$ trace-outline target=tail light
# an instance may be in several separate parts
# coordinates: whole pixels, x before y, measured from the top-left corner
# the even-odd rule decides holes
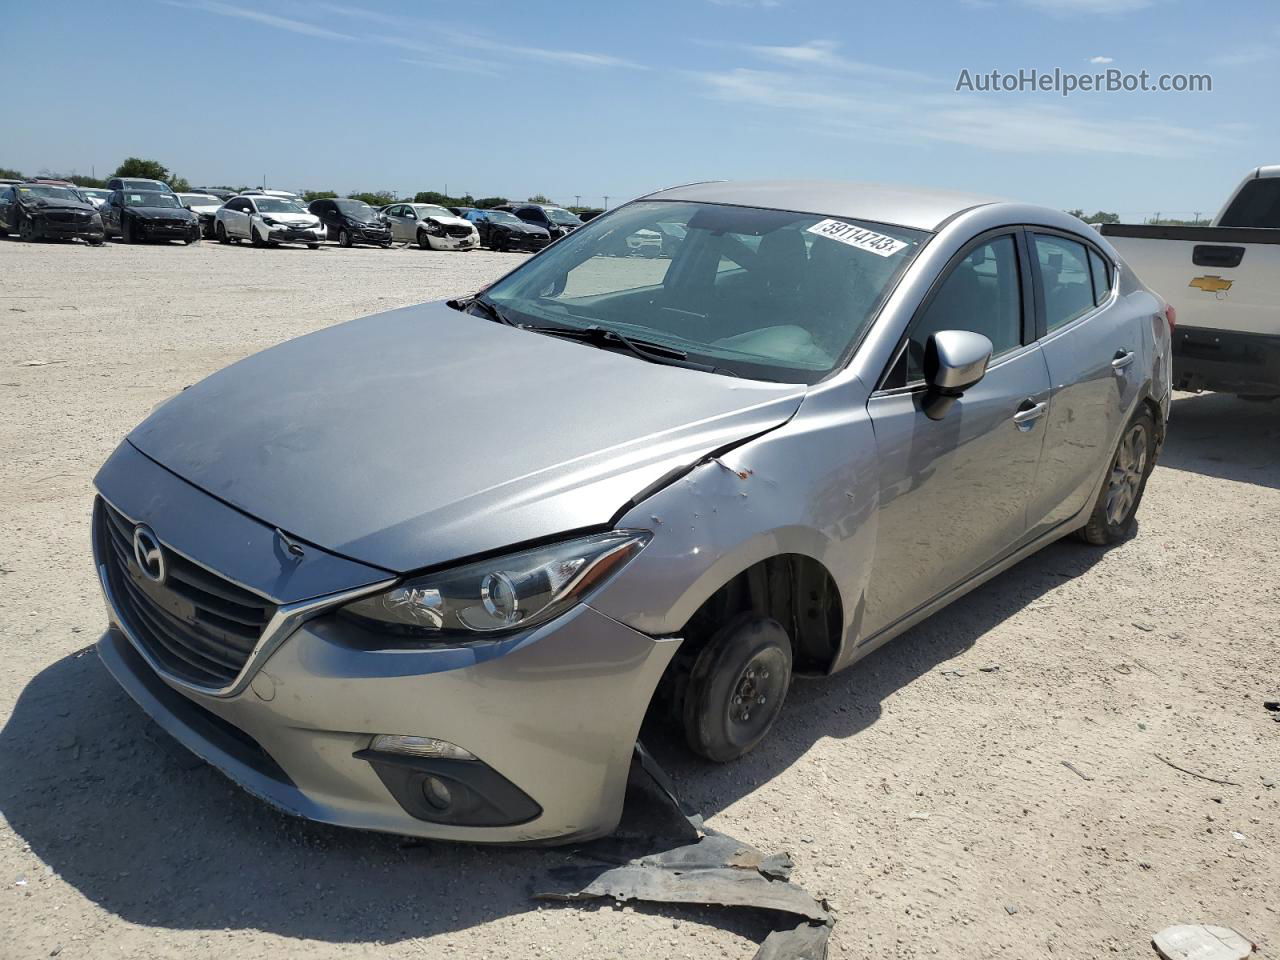
[[[1171,305],[1166,305],[1165,312],[1165,317],[1167,321],[1171,336],[1176,329],[1177,315],[1176,309]]]

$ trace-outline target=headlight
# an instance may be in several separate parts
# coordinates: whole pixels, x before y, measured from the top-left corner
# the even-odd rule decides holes
[[[262,220],[265,225],[270,226],[274,226],[279,225],[277,221],[272,218],[267,216],[263,216]]]
[[[414,637],[444,640],[475,640],[475,634],[491,634],[525,628],[547,621],[578,603],[586,594],[617,572],[646,545],[651,535],[646,531],[626,530],[599,534],[475,563],[405,581],[386,592],[344,606],[343,613],[376,630]]]

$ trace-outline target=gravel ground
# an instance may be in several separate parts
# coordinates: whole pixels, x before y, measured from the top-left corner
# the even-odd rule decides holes
[[[1262,702],[1280,697],[1276,638],[1280,612],[1280,408],[1207,395],[1178,397],[1168,447],[1150,483],[1135,538],[1106,552],[1067,541],[1046,549],[838,677],[797,686],[771,739],[739,765],[707,769],[668,747],[658,752],[688,797],[717,828],[797,859],[796,880],[838,908],[832,957],[1150,957],[1150,934],[1168,923],[1202,921],[1233,926],[1259,942],[1262,956],[1280,957],[1280,785],[1280,728]],[[169,742],[109,679],[90,649],[105,621],[87,550],[92,475],[120,438],[162,398],[235,359],[288,337],[379,310],[473,290],[518,261],[518,255],[341,250],[32,245],[0,240],[0,511],[4,534],[0,563],[0,957],[303,957],[750,957],[763,931],[756,921],[707,910],[538,907],[526,898],[532,881],[563,852],[418,844],[297,822],[271,812]],[[1224,781],[1221,785],[1177,771],[1158,758]]]

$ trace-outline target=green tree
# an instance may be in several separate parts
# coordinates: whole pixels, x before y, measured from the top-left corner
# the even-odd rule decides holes
[[[349,196],[353,199],[363,201],[373,207],[381,207],[396,202],[397,198],[395,194],[389,191],[379,191],[375,192],[365,192],[351,193]]]
[[[482,198],[475,200],[473,206],[480,209],[490,209],[510,202],[507,198],[499,196]]]
[[[1076,208],[1069,210],[1065,211],[1069,216],[1073,216],[1083,220],[1085,215],[1083,209]]]
[[[24,175],[20,171],[10,168],[6,168],[0,167],[0,178],[11,179],[24,179]]]
[[[539,193],[529,197],[527,202],[542,204],[551,204],[552,202],[549,198],[544,195]]]
[[[127,157],[117,168],[112,176],[160,180],[167,183],[176,191],[182,192],[189,191],[191,186],[188,180],[173,173],[166,167],[158,161],[134,157]]]
[[[1120,223],[1120,218],[1117,213],[1099,211],[1085,219],[1090,223]]]
[[[309,203],[318,199],[326,199],[335,198],[339,195],[333,191],[304,191],[302,198],[304,202]]]

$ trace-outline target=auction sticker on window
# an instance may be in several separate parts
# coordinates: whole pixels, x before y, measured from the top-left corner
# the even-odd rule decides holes
[[[832,219],[825,219],[808,228],[808,232],[884,257],[892,256],[908,246],[907,242],[838,220]]]

